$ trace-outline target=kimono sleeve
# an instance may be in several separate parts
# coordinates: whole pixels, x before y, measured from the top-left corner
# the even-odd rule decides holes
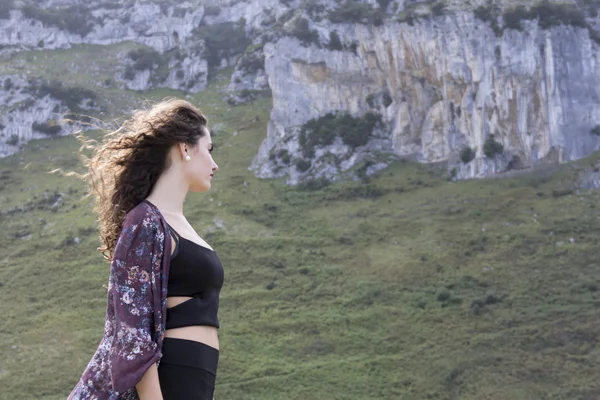
[[[153,300],[154,293],[161,291],[160,275],[155,273],[157,263],[161,262],[162,249],[157,249],[161,242],[158,237],[159,233],[156,221],[145,213],[140,213],[127,216],[121,233],[115,247],[111,268],[108,290],[108,305],[113,308],[114,314],[113,338],[110,353],[110,369],[112,388],[120,394],[136,386],[149,367],[161,358],[154,332],[155,306]]]

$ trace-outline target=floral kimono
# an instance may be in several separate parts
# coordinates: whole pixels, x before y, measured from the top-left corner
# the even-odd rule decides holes
[[[126,400],[139,399],[135,387],[149,367],[160,361],[166,321],[167,282],[171,250],[171,242],[166,223],[159,211],[152,203],[144,200],[126,215],[121,233],[116,244],[110,268],[104,335],[96,351],[69,397],[69,400],[86,400],[90,399],[107,400]]]

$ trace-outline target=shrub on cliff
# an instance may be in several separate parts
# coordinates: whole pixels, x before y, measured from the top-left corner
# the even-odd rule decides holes
[[[494,135],[490,135],[486,140],[483,147],[484,154],[489,158],[493,158],[496,154],[501,154],[504,150],[504,148],[502,144],[498,142],[494,139]]]
[[[330,38],[328,46],[329,50],[342,51],[343,49],[343,45],[337,32],[335,31],[331,31],[330,34]]]
[[[385,17],[385,11],[380,8],[373,8],[370,4],[361,2],[356,0],[347,0],[337,8],[329,12],[329,21],[336,23],[346,23],[344,22],[371,24],[378,26],[382,24]]]
[[[159,66],[163,65],[165,61],[163,57],[160,53],[153,49],[145,47],[130,51],[127,55],[134,62],[133,69],[137,71],[147,70],[151,70]]]
[[[47,95],[55,99],[60,101],[64,104],[72,111],[77,112],[81,110],[83,103],[87,103],[92,106],[96,106],[98,97],[96,93],[86,88],[74,86],[72,87],[66,87],[59,81],[51,81],[49,82],[30,82],[30,87],[29,91],[34,95],[38,97],[43,97]]]
[[[599,124],[595,126],[591,131],[592,134],[600,136],[600,124]]]
[[[331,145],[335,141],[336,137],[340,138],[344,144],[354,149],[367,144],[372,134],[374,129],[381,127],[382,120],[380,115],[370,112],[361,117],[352,117],[349,113],[329,113],[319,118],[310,120],[301,127],[299,139],[299,143],[304,156],[310,158],[314,156],[314,148]]]
[[[219,66],[222,58],[227,58],[242,53],[248,46],[250,42],[246,36],[244,27],[245,23],[242,19],[239,23],[228,22],[210,25],[205,25],[195,29],[194,32],[200,39],[204,39],[206,43],[206,53],[208,65],[212,67]]]
[[[546,29],[563,24],[583,28],[588,27],[584,13],[577,5],[571,4],[567,4],[551,3],[547,0],[528,8],[522,5],[506,9],[503,14],[504,25],[504,29],[509,29],[522,30],[521,21],[526,20],[538,19],[540,28]]]
[[[53,121],[49,121],[45,123],[41,123],[33,122],[32,125],[32,130],[40,132],[50,136],[54,136],[61,132],[62,129],[60,125],[58,125]]]
[[[263,51],[257,51],[249,53],[248,52],[244,53],[238,62],[237,68],[246,74],[250,74],[255,73],[260,70],[264,68],[265,57]]]
[[[460,154],[460,158],[462,162],[466,164],[473,160],[475,158],[476,154],[475,150],[468,146],[465,146],[461,149]]]
[[[311,44],[316,44],[318,48],[320,45],[319,36],[316,30],[311,30],[309,26],[309,21],[305,18],[300,18],[293,21],[293,25],[290,34],[300,40],[303,46],[308,46]]]
[[[34,19],[40,21],[43,25],[50,26],[54,26],[58,28],[84,37],[93,30],[93,25],[90,21],[94,21],[94,17],[89,9],[84,6],[79,5],[62,8],[41,8],[32,4],[26,4],[20,9],[26,18]]]

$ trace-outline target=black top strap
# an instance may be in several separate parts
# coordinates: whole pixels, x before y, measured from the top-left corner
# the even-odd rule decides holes
[[[172,256],[172,258],[176,256],[179,248],[180,237],[178,233],[175,231],[173,227],[171,227],[167,222],[167,225],[171,234],[172,238],[174,239],[176,244],[175,249],[172,253],[171,258]]]

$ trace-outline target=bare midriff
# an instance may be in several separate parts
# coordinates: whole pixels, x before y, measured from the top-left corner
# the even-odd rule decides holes
[[[207,345],[219,350],[218,332],[217,328],[212,326],[189,326],[177,328],[167,329],[165,332],[165,337],[183,339],[196,341]],[[172,308],[188,300],[192,299],[192,297],[173,296],[167,298],[167,308]]]

